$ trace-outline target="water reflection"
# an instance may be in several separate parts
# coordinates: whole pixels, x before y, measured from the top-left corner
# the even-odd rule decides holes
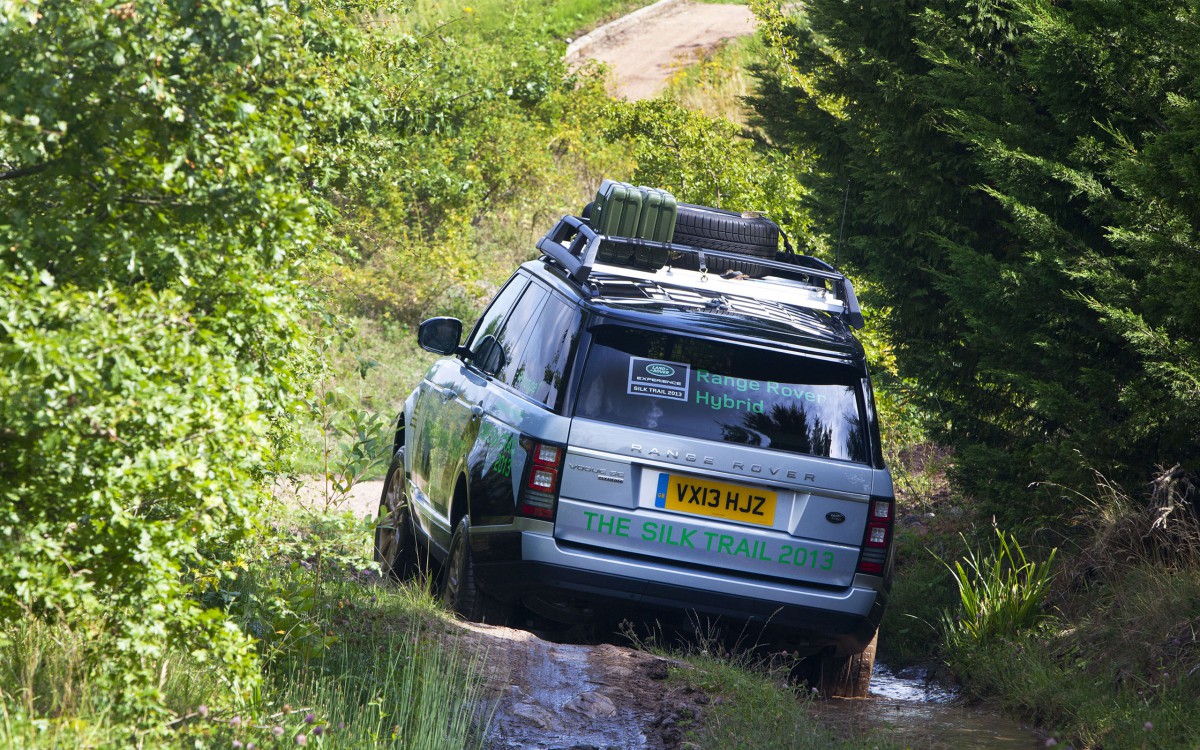
[[[983,707],[964,706],[956,703],[958,696],[953,690],[932,680],[929,670],[917,667],[896,673],[877,661],[872,679],[871,698],[864,700],[831,699],[812,703],[814,710],[822,721],[844,730],[863,732],[884,730],[888,738],[904,746],[934,750],[1029,750],[1043,745],[1030,729]]]

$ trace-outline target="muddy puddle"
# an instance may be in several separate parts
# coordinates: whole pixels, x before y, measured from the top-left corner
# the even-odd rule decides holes
[[[667,660],[646,653],[608,643],[576,643],[548,641],[526,631],[470,624],[463,624],[487,650],[486,688],[491,697],[482,709],[488,727],[484,750],[655,750],[677,747],[681,732],[673,726],[676,712],[682,709],[678,701],[666,698]]]
[[[465,623],[461,625],[487,654],[486,701],[481,718],[488,726],[483,750],[675,750],[686,746],[681,725],[701,717],[710,699],[697,692],[671,687],[667,681],[669,660],[611,642],[547,640],[527,631]],[[965,705],[953,687],[933,679],[931,669],[917,666],[896,672],[877,662],[869,698],[861,700],[815,700],[808,705],[815,718],[844,737],[883,737],[900,747],[934,750],[1031,750],[1045,745],[1033,730],[984,707]]]
[[[853,733],[880,731],[902,746],[934,750],[1028,750],[1044,745],[1033,730],[984,707],[963,705],[955,691],[930,679],[930,670],[919,667],[895,672],[877,662],[872,679],[870,698],[863,700],[844,700],[834,699],[814,702],[811,709],[824,724]]]

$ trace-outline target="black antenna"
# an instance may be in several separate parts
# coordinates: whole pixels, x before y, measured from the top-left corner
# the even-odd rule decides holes
[[[848,207],[848,200],[850,185],[850,181],[848,178],[844,196],[844,203],[838,242],[835,252],[835,269],[840,267],[839,259],[840,257],[840,251],[843,241],[845,220]]]

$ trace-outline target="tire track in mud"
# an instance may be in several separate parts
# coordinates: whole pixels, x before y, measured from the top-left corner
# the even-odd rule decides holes
[[[666,683],[669,661],[651,654],[609,644],[583,645],[549,642],[527,631],[461,622],[465,639],[484,656],[487,671],[485,687],[489,697],[483,712],[490,722],[484,747],[488,750],[674,750],[683,741],[679,721],[698,718],[704,695],[674,691]]]

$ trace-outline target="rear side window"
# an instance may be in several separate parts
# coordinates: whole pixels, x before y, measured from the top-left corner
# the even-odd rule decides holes
[[[505,318],[528,283],[526,278],[519,276],[514,276],[495,298],[478,321],[473,332],[468,346],[473,352],[477,350],[480,343],[486,336],[498,336]]]
[[[631,426],[691,437],[864,463],[869,462],[861,390],[862,376],[855,368],[759,348],[613,325],[596,327],[580,384],[575,415]]]
[[[520,362],[526,343],[530,337],[530,330],[538,319],[538,313],[548,295],[546,291],[536,284],[531,284],[514,307],[504,326],[496,336],[504,352],[503,360],[495,375],[500,381],[511,384]]]
[[[557,296],[549,295],[535,322],[530,327],[530,332],[523,348],[515,360],[507,365],[502,378],[512,386],[540,403],[556,408],[564,373],[579,336],[579,311]]]

